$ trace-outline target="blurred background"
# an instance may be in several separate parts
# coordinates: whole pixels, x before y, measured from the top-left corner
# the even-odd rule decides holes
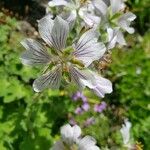
[[[113,49],[111,57],[111,63],[107,64],[104,64],[105,74],[113,83],[114,90],[112,94],[108,95],[103,99],[97,97],[87,90],[82,95],[79,93],[74,94],[70,87],[66,87],[65,90],[55,91],[47,90],[45,91],[37,97],[32,88],[32,84],[34,80],[40,73],[38,68],[25,67],[21,63],[19,59],[21,53],[24,49],[20,43],[21,40],[27,37],[35,38],[38,34],[37,29],[37,20],[41,18],[45,15],[45,9],[47,6],[47,0],[0,0],[0,150],[48,150],[55,140],[59,139],[59,128],[65,123],[78,124],[83,128],[83,133],[91,135],[96,138],[99,146],[103,147],[107,146],[113,150],[119,150],[122,148],[118,148],[122,143],[121,135],[119,131],[125,118],[128,118],[132,124],[131,135],[139,149],[136,150],[150,150],[150,0],[128,0],[127,4],[130,10],[136,14],[137,18],[133,25],[136,31],[135,34],[126,36],[128,46],[119,49]],[[96,110],[95,104],[101,105],[100,110]],[[78,109],[82,107],[84,111]],[[87,106],[86,100],[88,100],[88,104]]]

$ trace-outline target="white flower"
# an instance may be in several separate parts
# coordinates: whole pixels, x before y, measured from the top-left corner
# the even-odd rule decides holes
[[[123,124],[121,129],[120,130],[120,131],[122,135],[124,145],[127,145],[129,143],[130,137],[130,133],[131,123],[127,120],[125,120],[125,124]]]
[[[65,126],[61,127],[61,132],[62,140],[66,143],[70,145],[71,145],[76,142],[77,142],[78,139],[81,134],[81,130],[79,126],[76,125],[72,127],[71,128],[70,124],[66,124],[68,125],[63,125]]]
[[[130,27],[131,22],[135,20],[136,16],[132,13],[130,12],[128,12],[124,14],[119,18],[118,23],[118,25],[129,33],[132,34],[134,33],[134,28]]]
[[[105,17],[109,17],[107,16],[109,12],[110,13],[111,13],[113,15],[117,13],[125,8],[125,4],[124,4],[123,0],[116,0],[118,1],[114,0],[93,0],[93,3],[99,14],[100,14]],[[110,12],[109,11],[110,8]]]
[[[92,29],[86,32],[81,36],[79,40],[70,47],[66,47],[66,43],[67,37],[69,33],[69,26],[67,22],[60,17],[56,17],[53,21],[50,15],[48,15],[38,21],[39,32],[42,38],[48,46],[44,46],[44,45],[34,40],[30,39],[24,40],[22,43],[27,50],[22,54],[21,59],[23,64],[35,66],[36,65],[42,65],[46,66],[46,68],[43,75],[34,81],[33,87],[36,92],[40,92],[46,88],[57,89],[59,88],[63,72],[68,72],[71,77],[71,81],[77,84],[81,90],[86,86],[93,90],[99,97],[104,97],[104,94],[112,92],[112,85],[110,81],[99,76],[95,73],[86,68],[92,63],[92,62],[101,58],[105,52],[106,48],[103,43],[99,42],[98,41],[99,34],[94,30]],[[47,51],[47,47],[49,47],[50,51]]]
[[[115,47],[116,43],[120,44],[121,45],[126,45],[126,42],[124,38],[123,33],[118,29],[120,28],[113,28],[115,29],[109,28],[107,28],[108,38],[108,42],[107,49],[113,49]]]
[[[89,70],[80,70],[77,68],[73,66],[70,66],[71,77],[72,81],[74,81],[81,89],[85,87],[86,86],[94,91],[98,96],[103,98],[106,93],[111,93],[112,91],[112,83],[108,80],[99,76],[95,73]]]
[[[96,145],[96,141],[93,137],[89,136],[85,136],[84,138],[80,139],[77,143],[79,148],[77,149],[80,150],[99,150],[101,149],[97,146]]]
[[[108,37],[108,49],[111,49],[115,47],[116,43],[117,43],[120,45],[125,45],[126,43],[123,35],[122,30],[126,31],[131,34],[135,33],[134,32],[134,28],[130,27],[131,22],[135,20],[136,16],[133,13],[129,12],[128,12],[124,14],[123,10],[125,9],[125,5],[123,0],[106,0],[108,1],[102,0],[93,0],[93,5],[94,5],[97,12],[97,13],[101,19],[101,24],[103,27],[103,28],[107,29]]]
[[[74,148],[78,150],[99,150],[101,149],[97,146],[96,145],[96,141],[93,137],[89,136],[86,136],[82,138],[80,138],[81,134],[81,130],[79,126],[77,125],[76,125],[72,127],[69,124],[65,125],[61,128],[61,140],[57,142],[56,142],[52,148],[52,150],[65,150],[67,146],[67,149],[74,149]]]
[[[51,7],[57,7],[55,8],[63,7],[63,12],[59,12],[61,13],[59,15],[67,21],[68,21],[71,27],[72,27],[72,23],[73,25],[78,16],[82,19],[83,19],[84,23],[89,27],[93,27],[95,24],[99,24],[100,22],[100,18],[96,16],[94,12],[95,10],[95,9],[91,1],[88,0],[84,1],[80,0],[82,1],[77,0],[73,1],[73,0],[68,1],[66,0],[53,0],[48,3],[48,5]]]

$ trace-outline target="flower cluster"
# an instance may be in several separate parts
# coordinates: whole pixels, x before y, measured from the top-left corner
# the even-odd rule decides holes
[[[82,92],[77,91],[74,95],[73,93],[72,100],[75,101],[81,100],[82,103],[81,106],[77,107],[75,111],[75,114],[82,114],[85,110],[85,112],[89,110],[90,109],[90,105],[89,104],[86,96],[84,96]]]
[[[61,140],[60,140],[54,144],[54,147],[53,145],[52,150],[99,150],[101,149],[97,146],[96,145],[96,141],[93,137],[89,136],[84,136],[86,137],[81,138],[81,130],[79,126],[78,125],[70,126],[70,124],[68,124],[61,127]]]
[[[114,48],[116,44],[117,43],[121,45],[126,45],[126,42],[123,35],[122,31],[126,31],[131,34],[134,33],[134,29],[130,26],[131,22],[137,17],[132,13],[130,12],[126,12],[126,6],[123,0],[68,0],[58,0],[60,1],[55,0],[51,0],[49,3],[49,7],[51,8],[55,7],[62,12],[56,11],[58,16],[59,15],[67,21],[72,25],[76,22],[76,20],[86,27],[91,28],[96,28],[100,30],[100,31],[107,32],[107,40],[105,41],[107,44],[107,48],[108,50]],[[52,13],[52,11],[49,12]]]
[[[49,3],[50,13],[38,21],[38,27],[40,35],[42,40],[38,41],[31,39],[27,39],[21,42],[26,49],[26,51],[22,53],[21,59],[22,63],[26,65],[36,66],[37,65],[43,66],[43,74],[38,78],[34,81],[33,86],[34,91],[40,92],[47,88],[58,89],[60,85],[62,79],[66,79],[67,83],[76,84],[79,90],[80,91],[87,87],[100,97],[102,98],[108,93],[112,93],[112,84],[109,80],[104,78],[99,75],[94,67],[92,67],[94,62],[102,59],[107,51],[115,47],[116,43],[122,45],[126,44],[122,31],[126,31],[129,33],[133,33],[134,29],[130,26],[131,22],[135,19],[135,15],[129,12],[124,13],[125,5],[123,0],[102,0],[51,0]],[[84,26],[85,31],[81,29],[82,32],[77,32],[73,33],[74,30],[70,30],[73,29],[80,28]],[[71,43],[69,38],[69,43],[67,39],[72,33],[76,34]]]
[[[80,100],[82,102],[81,105],[76,108],[75,113],[76,114],[83,114],[81,113],[85,112],[89,110],[91,106],[88,101],[87,97],[81,92],[77,91],[74,95],[73,93],[72,99],[74,102],[75,100],[75,102]],[[99,113],[103,112],[106,108],[107,106],[106,102],[103,101],[99,104],[95,104],[93,109],[95,112],[99,112]]]

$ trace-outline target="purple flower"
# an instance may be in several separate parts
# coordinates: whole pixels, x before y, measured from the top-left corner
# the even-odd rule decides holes
[[[99,112],[99,104],[95,104],[94,106],[94,110],[95,112]]]
[[[77,91],[74,95],[73,93],[72,99],[73,101],[77,101],[81,96],[81,92]]]
[[[82,94],[84,93],[81,93],[80,97],[83,102],[87,102],[87,97]]]
[[[106,102],[102,101],[101,103],[101,107],[102,109],[106,109],[107,105]]]
[[[82,105],[82,109],[85,111],[88,111],[90,107],[90,105],[86,102]]]
[[[81,107],[77,107],[75,111],[75,114],[82,114],[83,110]]]
[[[100,103],[102,104],[95,104],[94,109],[95,112],[99,112],[100,113],[106,109],[107,104],[103,101],[103,102]]]
[[[88,118],[85,122],[84,125],[87,126],[89,126],[95,123],[95,118],[94,117],[90,117],[92,118]]]
[[[74,93],[72,97],[73,101],[76,101],[80,99],[84,102],[87,102],[87,98],[84,96],[82,92],[77,91],[75,94]]]

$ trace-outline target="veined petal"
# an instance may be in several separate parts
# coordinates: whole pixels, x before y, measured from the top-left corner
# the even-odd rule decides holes
[[[102,77],[101,77],[95,73],[87,69],[85,70],[80,70],[77,68],[73,66],[70,66],[70,72],[72,81],[74,81],[79,87],[80,88],[88,87],[89,88],[95,92],[98,96],[103,98],[106,93],[111,93],[112,91],[112,83],[108,80]]]
[[[122,16],[119,18],[118,23],[120,27],[121,27],[129,33],[131,34],[134,33],[134,28],[130,27],[131,22],[134,20],[135,20],[136,17],[133,13],[129,12],[127,13],[126,13]]]
[[[87,80],[85,79],[89,78],[93,79],[93,76],[89,74],[87,74],[89,73],[85,71],[84,73],[82,70],[80,70],[77,68],[71,65],[70,64],[69,70],[71,77],[71,81],[75,83],[79,88],[81,90],[86,87],[85,86],[81,81],[81,79]],[[91,83],[90,83],[91,85],[93,84]]]
[[[78,143],[79,149],[80,150],[101,150],[95,145],[96,143],[96,141],[93,137],[89,136],[85,136],[84,138],[80,139]]]
[[[98,11],[98,12],[104,16],[108,13],[107,12],[108,7],[106,3],[102,0],[93,0],[93,3],[95,7]]]
[[[100,23],[101,19],[101,18],[95,15],[88,13],[87,13],[83,15],[82,18],[87,26],[91,28],[97,28]]]
[[[65,46],[66,41],[68,33],[69,33],[69,26],[67,22],[60,17],[58,15],[53,21],[50,17],[50,15],[48,15],[40,20],[39,21],[38,26],[39,24],[39,31],[41,36],[46,43],[50,46],[54,47],[57,51],[61,51]]]
[[[33,88],[35,92],[40,92],[46,88],[57,89],[59,88],[61,79],[62,73],[61,65],[57,65],[56,68],[55,68],[52,70],[44,74],[40,77],[35,80],[33,84]]]
[[[95,30],[90,30],[88,31],[82,35],[78,42],[75,44],[73,46],[75,50],[73,53],[73,54],[76,58],[84,63],[85,67],[89,66],[92,62],[101,58],[105,52],[106,50],[106,48],[104,44],[100,42],[97,42],[98,38],[98,34],[99,35]]]
[[[123,0],[116,0],[118,1],[114,0],[110,0],[112,12],[114,14],[125,8],[125,4],[124,4]]]
[[[52,0],[47,4],[51,7],[60,6],[65,6],[69,3],[65,0]]]
[[[108,38],[108,44],[107,48],[110,49],[114,48],[117,42],[118,43],[121,45],[126,45],[126,42],[122,33],[119,29],[120,28],[110,29],[112,28],[107,28]]]
[[[49,14],[47,15],[38,21],[38,26],[39,32],[43,40],[50,46],[52,46],[52,44],[51,33],[54,25],[54,21],[51,19],[51,15]]]
[[[92,137],[90,136],[86,136],[80,140],[79,143],[81,145],[87,146],[91,145],[95,145],[96,144],[96,140]]]
[[[48,53],[46,49],[43,45],[36,41],[32,39],[25,39],[27,40],[23,40],[21,43],[26,49],[28,51],[23,52],[20,59],[21,59],[22,63],[26,65],[33,65],[31,66],[37,65],[46,64],[50,62],[51,58],[51,57]]]
[[[57,16],[54,21],[54,25],[51,33],[52,46],[57,50],[60,51],[64,49],[65,47],[66,42],[69,31],[69,26],[67,22],[61,18],[62,17]]]
[[[112,85],[111,81],[108,80],[108,79],[101,77],[96,74],[93,74],[95,78],[96,83],[94,89],[92,86],[91,88],[98,96],[104,98],[105,94],[113,92],[112,91]]]

